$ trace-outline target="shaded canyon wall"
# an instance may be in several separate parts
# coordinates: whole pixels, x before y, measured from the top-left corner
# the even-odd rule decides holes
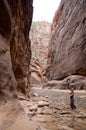
[[[13,91],[14,92],[17,88],[17,90],[21,90],[21,92],[26,93],[26,91],[28,92],[30,86],[29,85],[29,66],[31,57],[31,53],[29,36],[29,32],[32,20],[33,7],[32,6],[33,0],[1,0],[0,3],[0,92],[3,93],[8,94],[8,95],[12,93],[11,91]]]
[[[49,79],[49,80],[53,80],[63,79],[68,76],[73,75],[81,75],[86,76],[86,1],[84,0],[62,0],[58,9],[55,14],[52,25],[52,34],[49,46],[48,63],[49,66],[47,70],[47,75]]]

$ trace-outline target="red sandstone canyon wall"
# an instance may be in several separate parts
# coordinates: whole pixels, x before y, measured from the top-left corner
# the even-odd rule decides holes
[[[17,88],[17,90],[21,90],[21,92],[25,93],[29,91],[29,67],[31,56],[30,41],[29,36],[29,32],[32,20],[33,6],[32,7],[33,0],[1,0],[0,3],[0,90],[1,92],[10,95],[12,90],[14,92]]]
[[[86,1],[84,0],[62,0],[58,9],[55,14],[55,16],[52,25],[52,34],[49,46],[48,63],[49,67],[47,71],[48,78],[51,80],[54,79],[63,79],[68,76],[73,75],[81,75],[86,76]]]

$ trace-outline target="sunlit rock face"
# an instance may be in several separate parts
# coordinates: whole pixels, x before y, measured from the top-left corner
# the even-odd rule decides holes
[[[29,32],[32,20],[32,16],[33,8],[32,6],[33,0],[18,0],[20,1],[14,0],[1,0],[0,5],[0,90],[4,92],[2,93],[8,93],[6,92],[17,90],[15,89],[20,90],[24,93],[28,92],[29,86],[28,87],[29,81],[29,66],[31,57],[31,53],[29,36]]]
[[[36,86],[34,87],[38,86],[41,87],[43,83],[46,78],[45,79],[44,75],[47,65],[48,49],[49,39],[50,37],[51,23],[43,21],[41,22],[33,22],[31,28],[30,34],[31,44],[32,55],[30,67],[31,76],[30,77],[30,82],[31,86]]]
[[[49,67],[47,70],[47,74],[49,79],[63,79],[66,77],[74,74],[86,76],[86,1],[84,0],[62,0],[60,4],[59,8],[56,12],[52,25],[52,36],[50,42],[49,48],[48,61]]]

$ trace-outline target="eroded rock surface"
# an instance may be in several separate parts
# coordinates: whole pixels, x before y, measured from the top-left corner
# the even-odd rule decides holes
[[[13,33],[10,43],[11,58],[12,60],[13,69],[15,76],[15,77],[17,81],[18,89],[22,90],[22,92],[28,92],[28,88],[30,87],[29,84],[29,67],[31,56],[31,52],[29,36],[29,32],[32,20],[32,14],[33,10],[32,3],[33,1],[32,0],[28,0],[22,1],[23,0],[16,2],[18,1],[12,0],[14,1],[8,0],[12,13],[13,19]]]
[[[50,66],[47,71],[48,76],[50,80],[53,79],[63,79],[68,76],[74,74],[82,75],[86,76],[86,1],[78,0],[62,0],[58,10],[55,15],[54,20],[52,26],[52,35],[50,43],[49,51],[48,62]]]
[[[18,101],[9,101],[6,103],[3,102],[2,106],[1,104],[1,100],[0,102],[0,130],[10,130],[14,129],[19,130],[34,130],[34,129],[33,125],[31,121],[28,121],[28,119],[24,112],[23,108],[22,107],[19,103]]]
[[[33,1],[31,0],[21,0],[19,1],[15,0],[1,0],[0,5],[0,90],[7,94],[7,91],[10,91],[11,94],[17,87],[17,90],[21,90],[23,93],[27,93],[30,91],[28,91],[30,87],[29,84],[29,66],[31,57],[31,53],[29,36],[29,32],[32,20],[32,15],[33,9],[32,5]]]
[[[1,32],[4,36],[9,37],[9,36],[11,33],[12,19],[10,8],[8,4],[7,0],[1,0],[0,5],[0,34]]]
[[[10,53],[10,47],[8,43],[8,38],[9,40],[11,36],[12,26],[12,20],[10,8],[7,2],[8,1],[3,0],[3,1],[1,0],[0,5],[0,92],[1,96],[3,94],[12,96],[11,93],[12,95],[12,91],[14,91],[16,87],[16,82],[12,68]],[[3,97],[2,98],[3,100]]]
[[[74,130],[76,129],[81,130],[85,130],[86,128],[86,95],[86,91],[84,90],[76,90],[75,93],[75,103],[77,107],[77,109],[73,110],[70,109],[69,92],[70,94],[69,90],[57,90],[53,89],[53,90],[37,88],[32,88],[33,96],[28,100],[19,100],[25,111],[26,115],[28,115],[28,121],[33,121],[35,130],[70,130]]]
[[[44,84],[43,87],[43,88],[56,89],[69,89],[70,87],[74,87],[76,89],[81,90],[86,89],[86,77],[84,76],[76,75],[73,75],[69,76],[66,78],[62,80],[51,80]]]
[[[33,124],[30,122],[28,122],[28,119],[25,113],[24,114],[24,110],[16,98],[16,94],[21,97],[19,92],[16,92],[16,90],[21,90],[21,92],[26,93],[24,94],[29,93],[29,68],[31,53],[29,36],[29,32],[32,19],[32,14],[33,10],[32,3],[34,1],[30,0],[18,0],[20,1],[14,0],[1,0],[0,3],[0,130],[14,130],[12,129],[19,130],[34,130]]]
[[[41,87],[44,80],[44,76],[45,70],[47,66],[48,49],[48,47],[50,36],[50,31],[51,23],[47,22],[43,21],[45,22],[33,22],[31,28],[30,34],[31,44],[32,55],[31,60],[30,69],[31,75],[30,80],[31,86],[39,86]]]
[[[16,82],[12,68],[11,60],[10,56],[10,52],[7,41],[4,37],[0,35],[0,92],[6,95],[10,95],[11,97],[12,93],[13,92],[14,92],[16,88]]]

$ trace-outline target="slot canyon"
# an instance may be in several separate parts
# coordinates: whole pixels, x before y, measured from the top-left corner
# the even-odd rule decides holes
[[[56,11],[52,22],[43,21],[33,22],[34,8],[33,4],[34,0],[1,0],[0,5],[0,130],[86,130],[86,0],[61,0],[60,4]],[[76,105],[76,109],[72,110],[70,106],[70,88],[74,88],[74,99]]]

